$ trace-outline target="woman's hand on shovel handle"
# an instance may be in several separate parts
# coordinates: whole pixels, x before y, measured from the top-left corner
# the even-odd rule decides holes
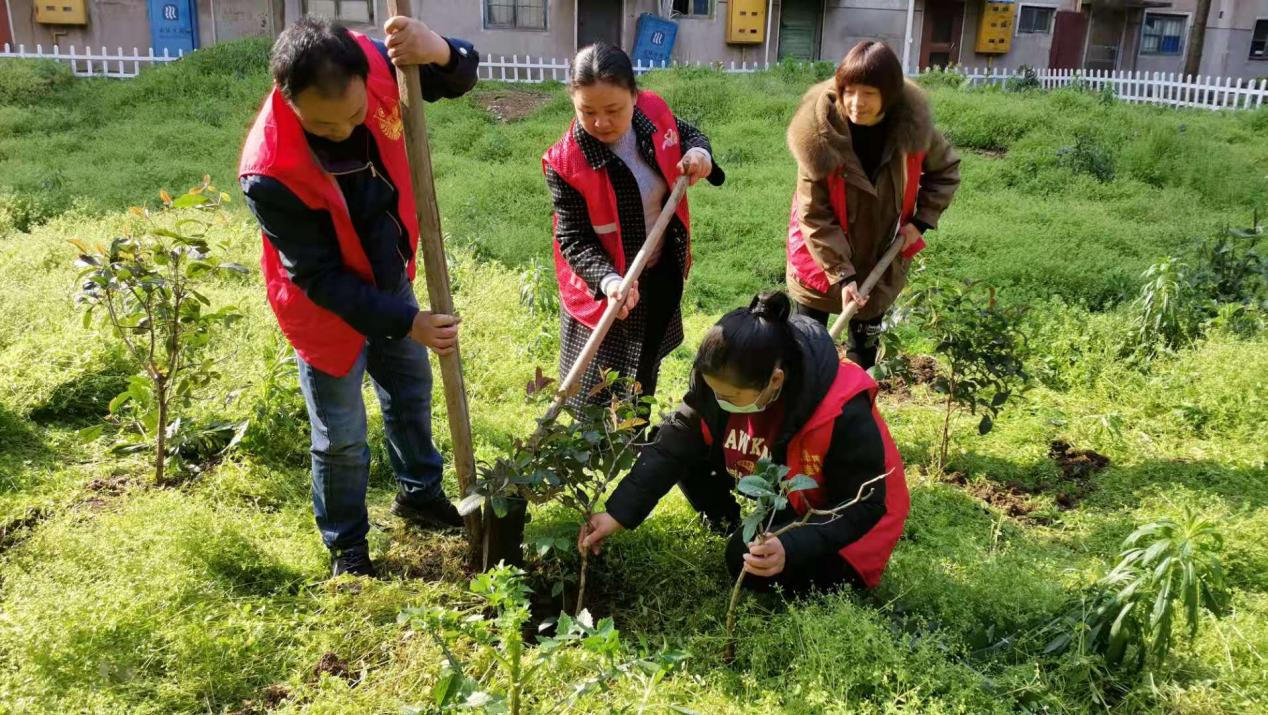
[[[617,318],[624,320],[637,305],[640,297],[638,287],[638,282],[636,281],[631,285],[628,291],[628,297],[623,294],[621,288],[622,280],[609,280],[604,287],[604,291],[608,297],[609,303],[615,303],[621,301],[625,297],[625,302],[618,313]]]
[[[678,165],[679,172],[688,177],[688,185],[694,185],[697,181],[707,178],[712,172],[713,166],[711,158],[708,152],[700,148],[693,148],[686,152]]]
[[[903,226],[900,232],[903,242],[900,252],[905,253],[913,246],[923,238],[920,229],[913,224],[909,223]]]
[[[841,298],[843,310],[847,309],[852,303],[857,303],[859,309],[863,308],[867,302],[867,298],[859,293],[856,281],[850,281],[842,286]]]
[[[603,541],[612,534],[623,529],[622,525],[606,512],[591,515],[587,523],[583,524],[579,533],[578,544],[579,552],[583,553],[588,549],[590,553],[596,555],[600,553]]]

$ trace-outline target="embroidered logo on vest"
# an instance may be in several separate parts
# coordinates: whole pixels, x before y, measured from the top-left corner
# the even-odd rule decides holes
[[[812,476],[821,473],[822,469],[822,460],[820,456],[812,453],[808,450],[803,450],[802,457],[802,472],[808,476]]]
[[[678,134],[675,127],[670,127],[665,133],[662,145],[662,149],[666,149],[674,146],[678,144]]]
[[[403,124],[400,112],[399,104],[394,104],[389,111],[385,111],[383,106],[379,106],[375,113],[375,118],[383,135],[392,141],[396,141],[400,139],[403,133]]]

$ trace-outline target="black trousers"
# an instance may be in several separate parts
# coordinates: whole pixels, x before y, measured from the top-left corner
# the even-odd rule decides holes
[[[877,317],[869,320],[851,320],[848,325],[847,357],[865,369],[874,366],[879,347],[879,329],[884,317]],[[794,302],[796,313],[813,319],[828,328],[829,313]]]
[[[639,279],[640,301],[647,307],[645,329],[635,378],[641,386],[643,395],[655,395],[657,386],[661,359],[660,352],[663,341],[681,301],[684,285],[681,271],[673,257],[665,252],[657,264],[645,270]]]
[[[743,566],[743,557],[748,551],[740,524],[740,507],[730,487],[733,481],[729,474],[717,472],[700,472],[684,478],[678,486],[693,508],[703,515],[710,528],[721,533],[730,533],[725,557],[728,570],[733,578],[737,578]],[[856,587],[863,587],[862,580],[850,565],[837,554],[829,554],[808,569],[797,572],[788,569],[770,578],[747,574],[742,586],[754,591],[768,591],[777,586],[786,594],[795,594],[815,590],[828,591],[847,583]],[[791,509],[776,516],[772,531],[780,528],[797,517]]]

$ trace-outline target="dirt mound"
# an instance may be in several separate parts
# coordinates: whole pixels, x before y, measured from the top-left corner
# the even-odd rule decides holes
[[[1092,474],[1105,468],[1110,462],[1109,458],[1092,450],[1083,450],[1075,449],[1068,443],[1062,440],[1055,440],[1050,443],[1049,457],[1056,461],[1065,479],[1078,480],[1084,480]]]
[[[347,679],[350,673],[349,667],[346,662],[333,652],[326,652],[320,658],[314,668],[314,676],[319,680],[323,674],[328,674],[332,676]]]
[[[905,396],[909,394],[911,386],[931,383],[938,377],[938,366],[936,360],[929,356],[918,355],[902,359],[898,368],[890,375],[878,381],[878,386],[883,393]]]
[[[504,123],[515,122],[531,114],[553,99],[553,94],[527,90],[509,89],[495,89],[475,93],[474,101],[485,109],[497,120]]]
[[[1026,492],[1011,485],[997,485],[987,480],[981,480],[969,482],[964,474],[957,472],[947,475],[946,480],[950,483],[965,487],[968,493],[1001,511],[1008,516],[1016,518],[1025,517],[1036,509],[1036,505],[1031,502]]]

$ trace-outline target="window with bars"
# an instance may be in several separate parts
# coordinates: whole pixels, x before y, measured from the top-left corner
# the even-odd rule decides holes
[[[687,17],[710,17],[712,14],[712,0],[674,0],[672,10],[675,15]]]
[[[370,24],[374,23],[374,0],[305,0],[305,13],[320,16],[349,23]]]
[[[1038,6],[1022,6],[1017,21],[1017,32],[1028,34],[1047,34],[1051,32],[1052,22],[1055,12],[1055,8]]]
[[[1256,60],[1268,60],[1268,19],[1261,19],[1256,21],[1253,32],[1250,48],[1249,59]]]
[[[547,0],[485,0],[485,12],[484,25],[487,29],[547,30],[546,14],[547,10]]]
[[[1182,53],[1186,17],[1182,15],[1158,14],[1151,13],[1146,15],[1142,28],[1141,55],[1178,55]]]

